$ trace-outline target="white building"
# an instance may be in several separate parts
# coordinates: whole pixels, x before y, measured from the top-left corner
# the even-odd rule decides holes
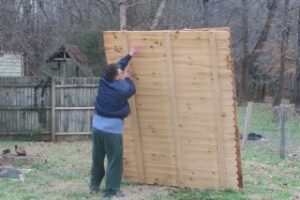
[[[0,76],[24,76],[23,56],[19,53],[11,52],[5,52],[1,51],[0,54]]]

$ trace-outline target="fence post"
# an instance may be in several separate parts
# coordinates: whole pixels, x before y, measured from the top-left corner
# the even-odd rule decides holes
[[[251,122],[251,118],[253,105],[253,102],[248,102],[247,105],[245,120],[243,132],[242,146],[242,149],[246,148],[245,147],[248,136],[248,134]]]
[[[280,113],[279,111],[280,117],[279,115],[280,119],[280,157],[283,159],[285,159],[285,129],[286,115],[287,111],[286,110],[283,106],[280,106]]]
[[[56,127],[55,120],[55,116],[56,100],[56,91],[55,91],[56,89],[55,78],[52,78],[51,81],[51,141],[54,142],[55,142],[55,134],[56,136],[55,127]]]

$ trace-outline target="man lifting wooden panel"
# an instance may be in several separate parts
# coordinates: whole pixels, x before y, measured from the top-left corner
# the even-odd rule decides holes
[[[130,64],[136,74],[134,79],[136,87],[136,94],[131,100],[131,115],[125,121],[124,148],[124,175],[127,180],[151,184],[159,184],[183,187],[227,189],[236,189],[242,187],[242,179],[238,130],[237,125],[233,66],[231,52],[231,44],[230,31],[226,28],[218,29],[166,31],[110,31],[104,32],[105,50],[108,63],[116,62],[116,60],[128,52],[130,44],[137,43],[140,49]]]

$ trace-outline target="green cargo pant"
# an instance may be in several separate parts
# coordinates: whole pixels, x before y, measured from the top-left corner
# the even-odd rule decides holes
[[[96,129],[92,129],[92,157],[91,176],[91,180],[90,187],[91,191],[99,191],[99,187],[104,176],[106,174],[105,182],[105,188],[103,192],[103,197],[109,197],[115,195],[120,188],[121,181],[122,177],[123,167],[123,134],[115,134],[107,133],[100,131]],[[107,154],[107,164],[106,173],[105,172],[104,163],[104,159]]]

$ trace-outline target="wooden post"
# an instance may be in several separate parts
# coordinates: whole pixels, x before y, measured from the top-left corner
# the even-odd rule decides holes
[[[281,106],[280,109],[280,113],[279,111],[280,117],[279,115],[280,119],[280,157],[283,159],[285,159],[285,126],[286,116],[287,112],[285,108]]]
[[[251,123],[251,119],[253,104],[253,102],[248,102],[247,105],[245,120],[243,132],[242,147],[243,150],[245,147],[248,136],[249,131]]]
[[[56,127],[55,120],[55,115],[56,101],[56,97],[55,84],[55,80],[56,79],[52,78],[51,83],[51,138],[52,142],[55,142],[55,134],[56,136],[55,127]]]
[[[65,51],[64,53],[63,63],[63,67],[62,78],[65,79],[66,77],[66,66],[67,62],[66,64],[67,60],[67,56]]]

